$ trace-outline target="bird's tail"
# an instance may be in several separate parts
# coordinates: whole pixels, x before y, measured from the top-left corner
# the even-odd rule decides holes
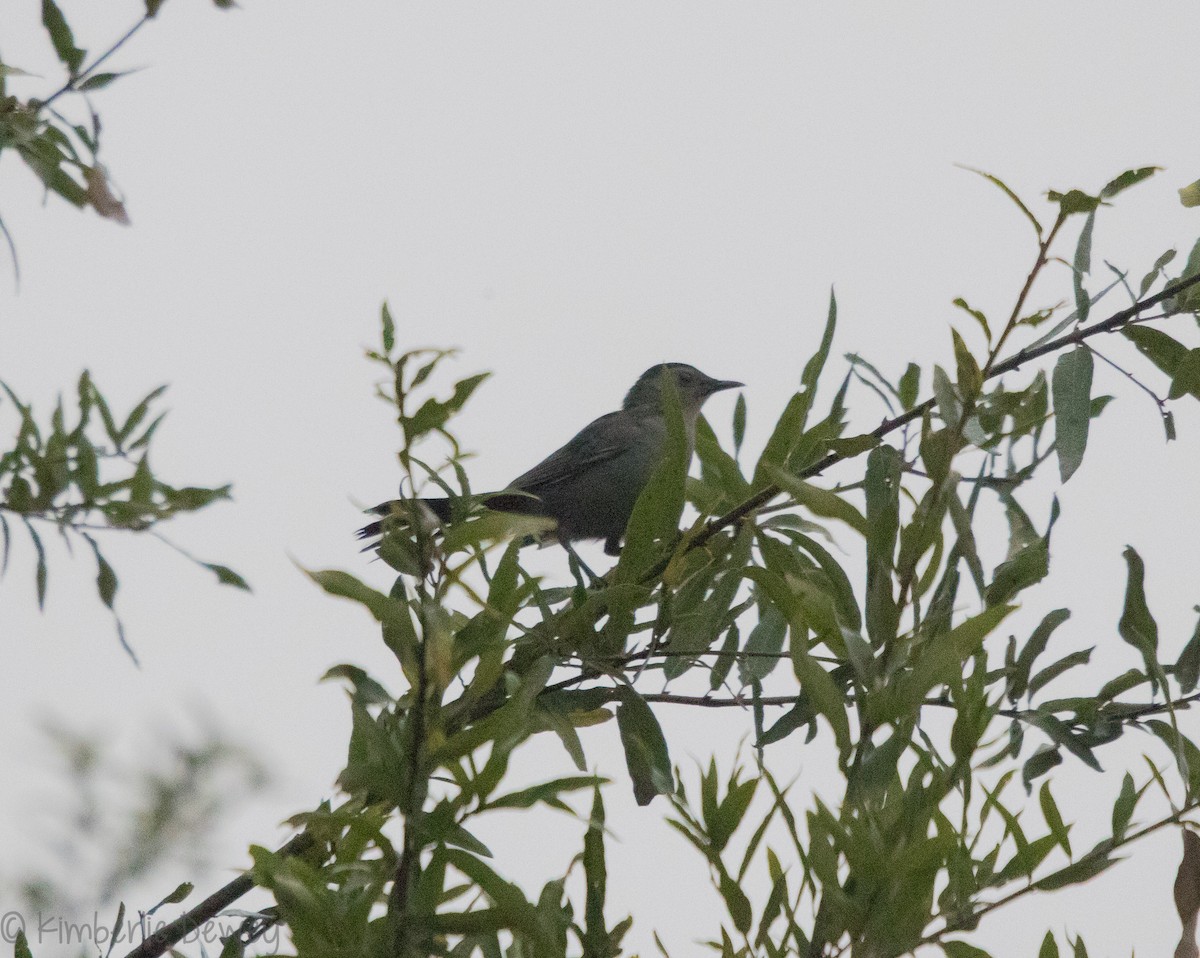
[[[394,515],[403,515],[405,511],[411,507],[412,500],[392,500],[377,505],[366,511],[381,517],[357,530],[357,537],[361,540],[374,539],[382,536],[386,519]],[[451,516],[451,498],[429,498],[416,500],[420,505],[426,509],[440,522],[448,522]]]
[[[500,493],[480,495],[479,500],[490,509],[506,512],[531,515],[544,515],[541,502],[537,497],[524,493]],[[392,500],[378,505],[366,511],[382,517],[358,529],[357,536],[360,540],[374,539],[382,536],[387,519],[393,516],[410,516],[414,500]],[[437,522],[446,523],[451,519],[454,500],[447,498],[423,498],[414,501],[427,510]],[[367,549],[374,545],[368,544]]]

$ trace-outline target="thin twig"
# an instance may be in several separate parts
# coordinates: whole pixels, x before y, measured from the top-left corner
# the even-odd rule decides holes
[[[63,95],[69,92],[74,92],[78,83],[84,80],[115,53],[145,25],[151,18],[149,14],[145,14],[123,35],[91,64],[69,79],[67,83],[51,94],[49,98],[39,103],[38,110],[43,109]]]

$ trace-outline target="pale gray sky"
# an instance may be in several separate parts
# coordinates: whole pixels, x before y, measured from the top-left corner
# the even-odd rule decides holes
[[[1200,214],[1180,208],[1175,191],[1200,175],[1200,139],[1194,128],[1200,10],[1193,2],[945,4],[750,2],[257,3],[223,15],[203,3],[173,0],[115,63],[145,69],[100,94],[107,160],[134,222],[125,229],[41,196],[11,155],[0,164],[0,208],[21,250],[22,287],[0,280],[0,376],[43,407],[85,367],[119,405],[170,382],[156,466],[168,480],[235,485],[236,501],[164,530],[196,554],[233,565],[255,585],[253,597],[222,588],[157,543],[111,539],[123,618],[144,667],[131,667],[92,591],[92,566],[52,545],[48,611],[35,612],[30,549],[20,540],[0,590],[5,818],[0,840],[16,857],[37,852],[13,817],[43,778],[32,720],[49,712],[133,746],[147,724],[182,723],[196,707],[218,716],[273,758],[282,786],[225,836],[230,867],[243,863],[245,844],[275,840],[277,820],[326,796],[341,762],[349,715],[340,691],[315,679],[342,660],[388,675],[388,659],[364,613],[321,596],[295,566],[347,568],[382,586],[389,571],[356,553],[354,507],[392,494],[397,439],[361,348],[376,341],[379,302],[390,299],[402,344],[462,346],[457,372],[496,371],[459,423],[477,488],[505,482],[617,402],[640,370],[674,359],[747,383],[750,453],[762,443],[818,337],[832,283],[842,306],[837,351],[861,350],[887,371],[948,360],[953,297],[1005,314],[1032,260],[1031,230],[997,190],[954,164],[989,169],[1035,203],[1046,188],[1095,190],[1120,170],[1154,163],[1167,169],[1097,217],[1095,256],[1141,271],[1168,245],[1189,246],[1200,232]],[[1151,403],[1103,368],[1096,387],[1121,396],[1094,431],[1087,462],[1065,491],[1055,545],[1060,574],[1026,598],[1026,620],[1062,604],[1075,609],[1063,647],[1095,644],[1103,676],[1136,664],[1114,633],[1124,581],[1121,547],[1132,542],[1148,560],[1150,597],[1169,650],[1190,635],[1200,553],[1195,481],[1200,415],[1178,409],[1180,442],[1165,448]],[[1002,954],[1032,954],[1046,927],[1084,932],[1094,954],[1164,954],[1178,937],[1170,896],[1179,838],[1164,834],[1100,880],[982,925],[976,940]],[[700,862],[660,820],[661,807],[638,811],[620,786],[610,791],[612,917],[636,910],[634,941],[647,951],[655,927],[678,955],[717,930]],[[676,758],[732,755],[751,725],[748,714],[663,711]],[[4,60],[48,77],[58,75],[32,2],[3,0]],[[100,48],[136,18],[139,4],[63,2],[82,45]],[[1136,744],[1105,756],[1110,772],[1064,775],[1060,803],[1096,795],[1103,829],[1123,766],[1140,764]],[[524,856],[514,873],[543,880],[565,867],[579,829],[561,817],[536,826],[543,857]],[[614,727],[588,732],[589,758],[607,775],[623,776]],[[498,853],[522,849],[532,825],[519,815],[508,833],[490,836]],[[789,740],[784,765],[818,767],[824,755]],[[564,767],[558,746],[547,745],[523,774]],[[708,414],[726,430],[733,399],[715,398]],[[855,414],[870,423],[881,411],[862,393]],[[1043,299],[1066,295],[1066,269]]]

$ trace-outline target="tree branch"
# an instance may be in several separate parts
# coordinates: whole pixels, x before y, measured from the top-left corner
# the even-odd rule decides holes
[[[204,925],[254,888],[256,883],[249,874],[243,874],[212,894],[197,905],[143,940],[139,945],[127,954],[124,958],[157,958],[167,952],[175,944]],[[302,854],[314,846],[314,840],[306,831],[295,836],[278,850],[277,854],[291,856]]]

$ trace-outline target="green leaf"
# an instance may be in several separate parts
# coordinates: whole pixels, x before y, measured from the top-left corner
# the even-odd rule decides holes
[[[1181,775],[1188,784],[1189,796],[1195,795],[1200,788],[1200,749],[1173,725],[1158,719],[1149,719],[1145,723],[1155,735],[1171,749]]]
[[[490,799],[482,806],[490,809],[503,808],[529,808],[540,802],[561,810],[569,810],[559,797],[562,793],[581,790],[586,788],[597,789],[608,780],[591,775],[564,777]]]
[[[201,563],[204,567],[215,574],[219,583],[232,586],[247,591],[252,591],[246,580],[240,575],[233,570],[226,566],[214,563]]]
[[[84,92],[93,91],[105,88],[120,77],[127,74],[124,72],[110,73],[104,73],[94,74],[79,84],[78,89]]]
[[[731,876],[726,873],[722,872],[719,882],[719,890],[736,929],[743,935],[748,933],[752,924],[752,908],[748,898]]]
[[[194,889],[193,883],[189,882],[183,882],[157,904],[159,905],[168,904],[176,904],[182,902],[191,894]]]
[[[586,894],[583,945],[585,954],[598,956],[608,953],[608,936],[604,916],[604,909],[607,886],[607,871],[604,846],[605,814],[601,791],[598,785],[594,789],[592,810],[584,840],[582,857]]]
[[[991,958],[991,954],[966,942],[955,940],[953,941],[943,941],[939,943],[948,958]]]
[[[402,664],[415,663],[417,659],[417,639],[407,604],[393,597],[387,596],[368,586],[349,574],[338,570],[313,571],[301,570],[330,595],[346,598],[362,605],[369,610],[373,617],[383,625],[388,633],[401,641],[401,646],[392,648]]]
[[[1200,621],[1198,621],[1192,636],[1185,646],[1174,666],[1174,674],[1182,692],[1186,694],[1195,689],[1200,679]],[[1200,612],[1200,606],[1195,610]]]
[[[1040,539],[1020,550],[1013,558],[1000,564],[995,571],[992,583],[988,586],[985,596],[986,602],[990,605],[1007,602],[1025,589],[1041,581],[1049,572],[1049,553],[1046,539]]]
[[[910,671],[893,680],[895,700],[902,711],[915,708],[933,688],[953,681],[963,675],[966,663],[978,653],[984,641],[1016,607],[1009,605],[995,605],[966,620],[946,634],[934,636],[920,646]]]
[[[32,958],[32,954],[30,949],[28,943],[24,928],[17,927],[16,934],[14,941],[14,958]]]
[[[98,568],[96,581],[98,593],[104,605],[112,610],[115,596],[118,586],[118,578],[112,567],[102,554],[97,543],[89,536],[85,536],[94,553]]]
[[[618,726],[636,801],[639,806],[647,805],[657,794],[671,794],[674,790],[674,782],[667,744],[658,721],[649,705],[632,688],[621,686],[617,714]]]
[[[865,480],[866,516],[867,587],[865,605],[865,616],[868,633],[874,645],[878,648],[896,637],[900,611],[896,605],[893,582],[894,561],[899,522],[899,503],[902,460],[898,451],[889,446],[881,446],[869,453]]]
[[[65,64],[72,76],[77,74],[86,54],[85,50],[76,47],[71,29],[58,6],[53,0],[42,0],[42,21],[50,36],[56,54],[61,62]]]
[[[1176,399],[1186,395],[1200,397],[1200,348],[1194,348],[1187,351],[1181,359],[1174,372],[1167,399]]]
[[[801,377],[802,388],[790,399],[765,446],[756,467],[753,482],[754,488],[763,488],[769,480],[766,466],[781,467],[787,462],[792,451],[805,432],[808,415],[812,407],[819,378],[829,354],[836,325],[836,300],[831,290],[829,311],[818,351],[807,361]]]
[[[957,380],[960,394],[964,397],[976,396],[982,384],[982,374],[978,363],[972,355],[958,331],[951,328],[954,352],[957,368]]]
[[[735,456],[739,454],[744,440],[746,423],[747,407],[744,392],[739,391],[735,403],[732,426]]]
[[[1180,201],[1183,206],[1189,208],[1200,206],[1200,179],[1179,190]]]
[[[1027,792],[1031,790],[1032,782],[1063,762],[1060,748],[1046,746],[1034,753],[1024,764],[1022,768],[1022,780]]]
[[[1135,786],[1132,776],[1127,772],[1123,779],[1121,789],[1112,811],[1112,830],[1114,839],[1120,840],[1124,837],[1140,795]]]
[[[1059,204],[1062,214],[1069,215],[1080,213],[1090,213],[1100,205],[1100,198],[1092,196],[1076,189],[1072,189],[1064,194],[1056,191],[1049,191],[1048,196],[1049,200]]]
[[[1179,364],[1187,353],[1188,348],[1170,336],[1153,327],[1139,325],[1126,327],[1121,331],[1123,335],[1135,344],[1138,350],[1167,375],[1173,376]]]
[[[1059,949],[1051,931],[1047,931],[1038,953],[1038,958],[1059,958]]]
[[[765,603],[760,612],[759,620],[748,636],[744,652],[762,654],[739,658],[739,675],[744,687],[763,679],[772,672],[779,663],[779,659],[770,656],[781,652],[786,635],[787,620],[777,606],[772,603]]]
[[[933,390],[939,414],[946,425],[951,428],[957,428],[962,412],[962,407],[951,380],[941,366],[935,365],[933,372]]]
[[[381,339],[383,350],[385,355],[390,354],[395,345],[395,324],[388,304],[386,301],[382,304],[381,311],[381,320],[382,332]]]
[[[1043,232],[1041,224],[1023,201],[1001,180],[992,174],[974,168],[963,166],[962,168],[984,178],[1002,190],[1018,207],[1033,226],[1040,240]]]
[[[905,410],[910,410],[915,407],[919,395],[920,375],[920,367],[910,362],[898,383],[898,396],[902,405]]]
[[[812,703],[817,712],[824,716],[830,724],[839,750],[843,756],[847,755],[852,745],[848,720],[846,712],[847,706],[842,692],[830,675],[807,649],[808,630],[793,623],[791,631],[790,650],[795,673],[803,691]]]
[[[1035,887],[1043,891],[1050,891],[1087,881],[1118,863],[1119,859],[1114,859],[1103,856],[1090,856],[1075,863],[1034,883]],[[1057,955],[1057,947],[1052,954]]]
[[[821,342],[816,353],[808,360],[802,373],[801,382],[810,407],[814,400],[819,378],[829,354],[836,326],[837,314],[836,296],[831,288],[826,324],[823,331]]]
[[[48,570],[44,547],[38,534],[28,520],[23,518],[24,523],[34,545],[37,558],[36,560],[35,581],[39,610],[44,610],[44,606],[48,580]]]
[[[1081,464],[1086,449],[1090,419],[1091,391],[1093,371],[1093,361],[1090,350],[1084,346],[1080,346],[1058,357],[1052,380],[1052,394],[1056,425],[1055,445],[1058,458],[1061,481],[1065,483]]]
[[[1089,314],[1091,302],[1083,283],[1083,278],[1091,270],[1091,249],[1096,210],[1093,208],[1089,213],[1081,230],[1076,250],[1073,267],[1073,284],[1076,306],[1076,314],[1079,323],[1085,322]]]
[[[1068,856],[1072,855],[1069,837],[1069,828],[1065,825],[1057,805],[1052,795],[1049,782],[1044,782],[1039,791],[1039,801],[1047,826],[1058,844]]]
[[[953,299],[953,305],[963,310],[973,317],[983,330],[986,340],[990,345],[992,338],[992,334],[986,317],[984,313],[971,307],[967,301],[961,297]],[[910,363],[910,369],[913,368]]]
[[[152,18],[156,16],[159,10],[165,1],[166,0],[145,0],[146,14],[148,18]]]
[[[1148,178],[1163,168],[1151,166],[1125,171],[1113,179],[1102,189],[1100,196],[1105,199],[1110,199],[1126,189]]]
[[[1145,570],[1144,563],[1139,554],[1131,547],[1127,546],[1123,553],[1128,567],[1127,583],[1123,611],[1118,624],[1118,631],[1122,638],[1141,652],[1149,668],[1157,665],[1158,626],[1149,610],[1144,590]]]
[[[1094,648],[1088,648],[1071,653],[1059,659],[1034,675],[1029,682],[1029,693],[1031,697],[1052,681],[1070,669],[1086,664],[1090,661],[1090,655]]]
[[[795,499],[797,503],[818,517],[835,519],[844,522],[856,531],[865,535],[867,531],[867,520],[855,506],[833,491],[822,488],[800,479],[773,463],[763,463],[762,466],[767,476]]]

